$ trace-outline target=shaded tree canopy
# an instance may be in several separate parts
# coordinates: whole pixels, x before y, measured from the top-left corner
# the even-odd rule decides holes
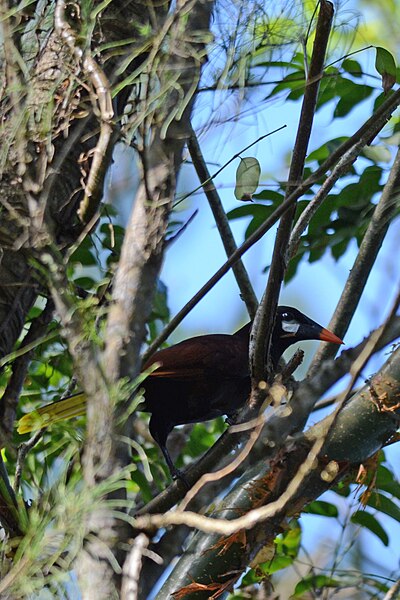
[[[286,285],[299,279],[306,262],[315,268],[332,256],[342,286],[329,328],[344,339],[365,293],[367,282],[386,255],[385,241],[398,231],[400,166],[398,109],[400,98],[395,41],[377,39],[363,26],[350,25],[343,6],[325,0],[300,2],[215,2],[211,0],[71,2],[46,0],[24,4],[2,1],[0,241],[1,406],[0,521],[3,531],[1,597],[122,598],[270,597],[275,584],[279,594],[327,598],[341,588],[372,597],[393,598],[400,586],[393,569],[373,574],[357,536],[368,532],[384,547],[393,543],[385,517],[399,523],[400,486],[384,452],[395,444],[400,410],[399,293],[396,270],[381,297],[392,305],[381,310],[378,326],[367,329],[336,358],[337,346],[321,343],[306,373],[293,375],[303,358],[300,351],[276,370],[268,358],[277,304]],[[170,451],[191,487],[173,481],[148,431],[148,416],[137,409],[142,397],[142,365],[231,269],[247,316],[253,320],[249,351],[251,395],[229,428],[222,419],[188,426],[174,433]],[[169,315],[168,290],[163,280],[162,262],[174,245],[189,255],[200,246],[207,264],[209,228],[194,236],[193,218],[182,217],[181,206],[192,211],[199,189],[204,193],[198,203],[200,214],[210,207],[227,259],[205,284],[195,271],[181,277],[197,278],[199,291],[176,315]],[[204,133],[228,138],[232,122],[242,123],[250,109],[268,120],[248,143],[233,149],[229,162],[238,161],[237,179],[226,192],[218,189],[218,178],[229,166],[205,155]],[[78,391],[86,394],[86,415],[22,436],[15,430],[19,419],[28,411]],[[304,554],[302,536],[304,515],[317,515],[357,534],[348,546],[344,567],[338,559],[345,533],[322,565],[318,560],[319,548]],[[269,172],[258,149],[265,139],[273,146],[291,112],[297,113],[289,157],[278,175]],[[129,149],[135,190],[125,189],[123,202],[113,202],[114,187],[107,184],[110,171],[118,172],[121,147]],[[266,265],[257,253],[257,270],[263,281],[263,291],[256,294],[245,258],[268,239],[274,247]],[[392,28],[399,7],[371,2],[371,19]],[[267,114],[280,101],[283,123],[272,123]],[[318,140],[321,114],[328,124],[323,143]],[[247,225],[239,240],[231,233],[237,221]],[[188,185],[182,166],[193,165],[193,177]],[[318,295],[318,270],[314,289],[305,292]],[[226,209],[227,193],[236,204]],[[352,257],[349,273],[341,268]]]

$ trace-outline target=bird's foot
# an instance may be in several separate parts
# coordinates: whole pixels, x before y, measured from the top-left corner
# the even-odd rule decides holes
[[[225,423],[229,426],[236,424],[239,411],[236,411],[236,412],[232,414],[227,416],[225,420]]]
[[[187,490],[189,490],[191,486],[188,481],[183,471],[180,470],[176,468],[174,468],[173,473],[171,470],[171,475],[173,480],[175,481],[179,481],[183,483]]]

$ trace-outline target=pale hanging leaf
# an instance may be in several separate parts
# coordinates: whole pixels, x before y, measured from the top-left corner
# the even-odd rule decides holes
[[[375,162],[380,162],[389,163],[392,159],[392,155],[389,148],[383,145],[375,145],[368,147],[367,145],[363,150],[362,154],[369,159]]]
[[[387,144],[389,145],[396,146],[396,147],[400,145],[400,131],[398,131],[392,135],[388,136],[389,137],[380,136],[383,141]]]
[[[381,47],[376,47],[376,54],[375,67],[378,72],[382,78],[382,86],[385,94],[393,87],[396,82],[396,63],[394,58],[391,53],[387,50]]]
[[[240,163],[236,172],[236,184],[234,193],[236,198],[241,201],[252,201],[252,196],[258,187],[261,171],[259,161],[253,157],[247,157],[240,160]]]

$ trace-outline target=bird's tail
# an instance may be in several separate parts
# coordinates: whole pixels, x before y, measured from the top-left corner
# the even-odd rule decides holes
[[[85,414],[86,410],[86,394],[82,392],[52,403],[42,407],[23,416],[19,421],[17,430],[20,435],[46,427],[56,422]]]

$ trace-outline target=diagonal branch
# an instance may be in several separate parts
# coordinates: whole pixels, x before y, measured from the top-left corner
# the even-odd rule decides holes
[[[228,258],[237,250],[236,244],[218,193],[216,189],[201,151],[195,131],[191,128],[191,136],[188,141],[188,147],[196,172],[203,187],[204,192],[208,200],[211,209],[223,244]],[[253,318],[257,309],[258,301],[243,263],[240,258],[232,267],[241,295],[242,300],[246,303],[247,310],[251,318]]]
[[[266,352],[269,348],[280,290],[286,269],[287,249],[296,208],[294,202],[290,209],[282,216],[278,229],[266,289],[255,317],[250,338],[250,362],[253,382],[257,382],[265,377],[265,360]],[[305,160],[315,112],[320,82],[323,75],[324,61],[334,13],[332,3],[325,0],[321,0],[319,7],[319,12],[312,55],[306,85],[289,174],[289,183],[284,197],[288,198],[302,178]],[[267,369],[270,374],[270,365]]]

